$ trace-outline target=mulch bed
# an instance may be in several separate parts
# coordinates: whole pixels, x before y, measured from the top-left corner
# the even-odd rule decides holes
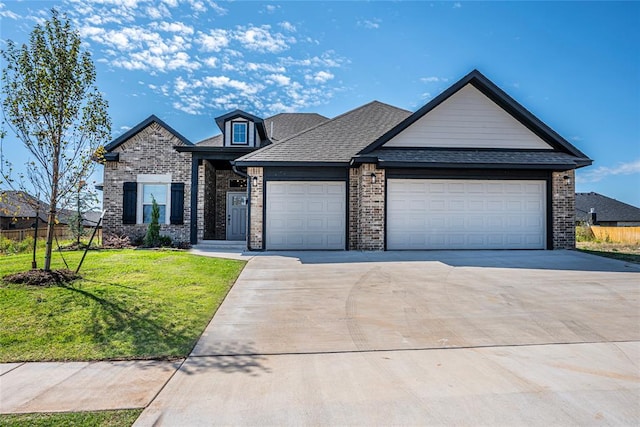
[[[62,285],[68,284],[81,277],[81,276],[68,269],[45,271],[41,269],[36,269],[4,276],[3,280],[8,283],[21,284],[33,286],[39,286],[44,287]]]

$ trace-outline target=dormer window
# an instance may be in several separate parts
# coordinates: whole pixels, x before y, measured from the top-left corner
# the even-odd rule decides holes
[[[247,145],[248,141],[247,122],[232,122],[232,144]]]

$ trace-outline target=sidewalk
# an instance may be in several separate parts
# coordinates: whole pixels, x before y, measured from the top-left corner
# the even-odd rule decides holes
[[[172,361],[124,361],[102,362],[44,362],[0,364],[0,413],[65,412],[144,408],[152,401],[180,366],[183,360]]]

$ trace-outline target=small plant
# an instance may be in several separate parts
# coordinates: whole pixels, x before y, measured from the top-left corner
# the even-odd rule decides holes
[[[171,237],[167,236],[160,236],[158,242],[160,247],[172,247],[172,241]]]
[[[581,242],[590,242],[595,240],[595,236],[593,232],[588,224],[583,224],[576,227],[576,241]]]
[[[146,247],[158,247],[160,244],[160,227],[159,222],[160,212],[159,207],[155,199],[152,194],[152,201],[151,220],[150,222],[143,240],[143,245]]]

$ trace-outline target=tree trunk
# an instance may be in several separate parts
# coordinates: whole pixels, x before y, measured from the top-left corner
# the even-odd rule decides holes
[[[46,239],[44,271],[51,271],[51,266],[52,246],[54,237],[56,213],[58,193],[59,165],[59,153],[58,149],[54,149],[52,173],[52,189],[50,201],[50,208],[48,216],[47,238]]]

